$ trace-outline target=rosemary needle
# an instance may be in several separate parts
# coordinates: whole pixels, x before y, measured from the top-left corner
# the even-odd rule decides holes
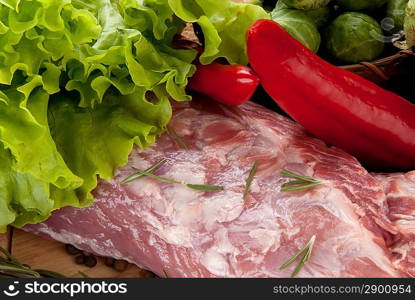
[[[191,184],[187,184],[179,181],[164,177],[155,175],[147,171],[140,170],[136,169],[137,173],[141,173],[142,175],[162,181],[174,184],[179,184],[184,185],[191,189],[198,190],[214,191],[215,190],[223,190],[223,187],[219,186],[205,185]]]
[[[257,171],[258,165],[259,165],[258,161],[255,161],[253,166],[250,171],[249,175],[246,181],[245,189],[243,194],[243,198],[244,198],[248,195],[250,187],[252,183],[254,177]]]
[[[283,170],[281,173],[282,176],[295,179],[291,181],[286,183],[281,186],[281,192],[291,192],[303,190],[307,189],[323,184],[324,182],[320,180],[308,176],[304,176],[291,172],[292,171]]]
[[[190,184],[186,184],[187,187],[191,189],[203,191],[215,191],[222,190],[225,189],[221,186],[206,185]]]
[[[168,178],[156,175],[152,173],[145,170],[139,170],[141,169],[132,168],[137,171],[136,175],[143,175],[139,177],[139,178],[147,176],[148,177],[161,181],[169,183],[178,184],[183,184],[182,182],[178,181]]]
[[[0,265],[0,273],[10,275],[14,277],[23,277],[27,276],[30,277],[39,278],[41,277],[39,273],[28,268],[23,266],[15,267],[17,266],[5,265],[7,264],[3,265],[4,264]]]
[[[121,183],[123,184],[128,183],[134,181],[143,177],[149,177],[161,181],[176,184],[184,185],[189,188],[194,190],[205,191],[216,191],[225,189],[221,186],[210,185],[192,184],[188,184],[183,182],[160,176],[153,174],[152,172],[162,165],[167,160],[163,159],[154,165],[149,168],[145,170],[141,170],[136,168],[133,168],[136,172],[124,179]]]
[[[5,249],[1,247],[0,248],[0,252],[6,256],[7,260],[9,260],[9,261],[14,263],[15,264],[21,265],[20,264],[20,262],[12,256],[10,252]]]
[[[189,150],[189,148],[187,144],[183,139],[183,138],[178,135],[174,129],[175,128],[170,128],[166,126],[166,129],[167,133],[172,140],[178,145],[180,146],[187,151]]]
[[[285,269],[297,260],[298,257],[302,256],[299,262],[296,266],[291,275],[292,278],[296,277],[304,265],[309,259],[311,256],[316,237],[317,236],[313,235],[306,245],[299,251],[282,265],[279,268],[281,271]]]
[[[18,260],[11,255],[6,249],[0,247],[0,252],[3,256],[0,255],[0,278],[35,278],[48,277],[61,278],[66,276],[59,273],[51,271],[38,269],[34,270],[29,267],[29,266],[21,264]]]
[[[52,278],[63,278],[67,277],[57,272],[41,269],[36,269],[33,271],[35,271],[40,274],[41,277]]]
[[[78,273],[84,278],[90,278],[87,274],[79,270]]]
[[[125,184],[136,180],[142,177],[144,177],[147,175],[143,175],[141,172],[137,172],[127,177],[122,181],[121,180],[121,184]],[[166,159],[161,159],[161,160],[157,162],[145,170],[145,172],[150,172],[150,173],[156,170],[163,165],[166,161]]]

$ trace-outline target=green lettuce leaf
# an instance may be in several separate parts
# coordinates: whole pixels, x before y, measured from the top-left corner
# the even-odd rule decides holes
[[[54,203],[49,197],[49,184],[41,179],[38,179],[29,174],[22,173],[17,171],[13,168],[13,157],[11,153],[3,147],[0,147],[0,183],[2,187],[0,190],[0,223],[4,232],[5,225],[10,224],[26,224],[28,219],[33,223],[39,222],[45,219],[50,213],[53,208]]]
[[[118,166],[125,165],[134,144],[142,148],[152,145],[161,133],[163,128],[168,122],[171,116],[171,107],[167,97],[160,95],[160,101],[156,104],[151,103],[144,99],[144,89],[131,95],[125,96],[109,93],[105,96],[105,101],[92,109],[79,107],[77,102],[70,94],[66,95],[52,96],[50,100],[49,116],[51,132],[59,151],[70,168],[75,174],[84,179],[83,185],[76,189],[55,189],[52,194],[59,207],[67,205],[78,206],[83,206],[91,204],[93,200],[90,192],[97,186],[97,175],[103,179],[110,180]]]
[[[205,41],[205,50],[200,59],[201,63],[208,64],[217,58],[222,57],[232,64],[238,63],[247,64],[248,62],[246,52],[246,33],[248,28],[258,19],[269,19],[270,15],[262,7],[252,4],[248,4],[236,3],[230,0],[169,0],[168,2],[176,15],[183,20],[187,22],[198,23],[203,30]]]
[[[230,1],[196,0],[118,0],[0,0],[0,182],[2,186],[0,193],[0,232],[4,231],[7,225],[19,226],[44,220],[56,209],[66,206],[85,207],[93,202],[92,190],[97,186],[98,178],[110,180],[117,168],[127,163],[128,156],[134,146],[145,148],[152,145],[163,132],[171,117],[172,112],[170,100],[187,101],[192,99],[186,92],[187,81],[195,72],[196,50],[172,49],[172,41],[188,22],[198,22],[205,35],[205,52],[199,57],[203,64],[222,56],[232,63],[246,63],[245,34],[249,25],[257,19],[269,17],[261,7],[248,4],[237,4]],[[148,99],[158,99],[157,103]]]

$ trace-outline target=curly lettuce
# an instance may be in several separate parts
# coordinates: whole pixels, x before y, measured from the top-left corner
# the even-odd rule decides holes
[[[169,0],[168,2],[176,15],[184,21],[194,23],[198,23],[203,31],[206,45],[204,53],[201,55],[200,60],[202,64],[208,64],[220,57],[224,58],[232,64],[240,63],[244,64],[248,63],[246,52],[246,41],[245,37],[247,29],[258,19],[269,19],[270,15],[261,7],[257,5],[237,3],[230,1],[204,0]]]
[[[163,132],[172,114],[170,99],[188,102],[191,98],[186,92],[187,81],[195,72],[196,51],[172,48],[172,41],[188,22],[197,22],[201,27],[205,37],[205,51],[200,57],[201,63],[209,63],[220,56],[232,63],[246,63],[245,32],[256,19],[269,17],[261,7],[249,4],[237,4],[230,1],[196,0],[118,0],[0,0],[0,182],[2,186],[0,193],[0,232],[5,230],[7,225],[20,226],[45,220],[53,210],[66,206],[85,207],[93,202],[92,190],[97,186],[98,178],[110,180],[117,168],[127,163],[129,153],[135,145],[142,148],[150,147]],[[148,99],[158,98],[157,104]]]

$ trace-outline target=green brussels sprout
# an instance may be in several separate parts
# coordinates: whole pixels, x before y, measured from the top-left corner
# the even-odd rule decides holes
[[[240,3],[253,4],[258,5],[262,4],[262,0],[232,0],[235,2]]]
[[[329,7],[323,7],[319,8],[310,10],[304,10],[303,12],[315,23],[318,28],[322,27],[327,24],[328,21],[330,17],[330,11]],[[280,10],[283,9],[290,9],[290,7],[286,5],[283,1],[284,0],[278,0],[275,7],[274,11]]]
[[[317,27],[314,23],[306,14],[301,11],[293,9],[278,9],[271,12],[271,17],[274,21],[278,23],[292,36],[300,42],[305,46],[314,52],[317,52],[319,48],[321,40],[321,37],[318,31]]]
[[[409,0],[407,5],[406,7],[406,11],[404,21],[404,29],[408,47],[412,47],[415,46],[415,0]]]
[[[276,10],[291,8],[282,1],[284,0],[278,0],[275,7],[274,11],[278,11]]]
[[[387,17],[391,18],[394,22],[394,27],[395,31],[397,31],[402,30],[404,25],[405,11],[406,6],[408,2],[408,0],[389,0],[387,8]]]
[[[326,42],[325,44],[328,51],[332,56],[346,63],[355,63],[363,61],[370,61],[380,56],[384,49],[384,45],[382,29],[375,19],[365,14],[354,12],[348,12],[337,17],[329,26],[326,33]]]
[[[356,11],[378,8],[385,4],[388,0],[337,0],[338,4],[339,4],[347,10]]]
[[[328,7],[321,7],[323,8],[312,9],[314,10],[304,11],[304,12],[316,25],[319,29],[320,28],[326,25],[330,18],[330,8]]]
[[[309,10],[319,8],[326,6],[332,0],[282,0],[288,7],[304,10]]]

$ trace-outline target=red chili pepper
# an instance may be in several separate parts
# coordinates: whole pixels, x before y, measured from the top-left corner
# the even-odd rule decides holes
[[[224,104],[236,106],[248,101],[252,96],[259,84],[259,79],[250,68],[242,65],[225,65],[215,62],[208,65],[198,65],[196,73],[190,79],[188,86],[191,89],[206,95],[215,100]]]
[[[263,86],[267,92],[280,106],[284,110],[307,130],[331,145],[337,146],[354,155],[365,164],[373,168],[386,170],[411,169],[415,168],[415,106],[401,97],[391,92],[387,91],[357,75],[332,65],[317,56],[289,35],[283,28],[273,21],[265,20],[259,20],[251,27],[248,33],[248,56],[251,65],[260,78]]]

